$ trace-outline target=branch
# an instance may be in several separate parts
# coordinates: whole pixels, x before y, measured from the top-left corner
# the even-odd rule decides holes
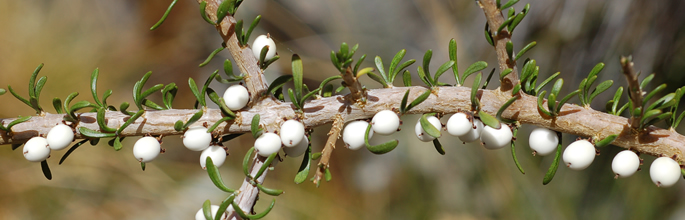
[[[578,136],[603,138],[613,134],[619,135],[612,145],[633,149],[652,156],[677,155],[677,161],[685,162],[681,152],[685,151],[685,136],[668,130],[650,126],[638,136],[631,134],[630,125],[627,118],[589,109],[573,104],[565,104],[556,119],[541,116],[537,109],[537,97],[523,94],[520,99],[516,101],[502,114],[502,118],[516,120],[524,124],[530,124]],[[340,95],[306,102],[304,109],[304,126],[311,128],[334,122],[337,113],[347,120],[365,119],[373,117],[375,113],[385,109],[398,108],[406,89],[411,89],[410,98],[414,98],[426,91],[425,87],[414,86],[367,90],[367,101],[363,109],[357,105],[349,105],[343,102],[344,96]],[[177,120],[190,117],[197,110],[165,110],[148,112],[122,132],[121,136],[141,136],[149,133],[154,134],[175,135],[181,134],[173,129],[173,123]],[[418,114],[434,112],[446,114],[454,113],[461,109],[471,109],[470,97],[471,88],[459,87],[442,87],[422,103],[411,109],[407,114]],[[269,125],[279,124],[285,118],[294,116],[290,103],[274,103],[273,105],[261,106],[245,111],[239,112],[238,118],[218,127],[216,132],[227,133],[244,133],[250,131],[250,120],[255,114],[260,113],[262,123]],[[0,144],[23,143],[33,136],[46,134],[56,124],[61,122],[64,115],[56,114],[48,114],[44,117],[37,116],[28,121],[12,127],[15,135],[13,139],[7,139],[7,134],[0,132]],[[508,95],[498,90],[482,90],[481,102],[483,111],[494,115],[508,99]],[[83,121],[78,125],[98,130],[98,126],[94,119],[96,113],[84,113],[80,115]],[[211,122],[219,120],[221,116],[220,110],[209,109],[206,115],[196,123]],[[114,123],[120,123],[126,116],[116,112],[108,112],[109,126],[115,127]],[[3,125],[7,125],[12,119],[2,119]],[[83,138],[81,134],[76,134],[77,138]]]
[[[510,60],[507,54],[506,47],[506,43],[511,40],[511,36],[506,28],[499,32],[493,38],[497,55],[500,71],[510,68],[514,70],[502,80],[500,89],[503,91],[509,91],[519,82],[518,73],[515,61]],[[501,12],[497,6],[494,0],[477,0],[478,4],[483,10],[490,28],[495,29],[501,25],[505,20]]]
[[[322,152],[322,156],[320,161],[318,164],[317,169],[314,180],[314,184],[319,185],[319,182],[322,178],[324,176],[325,170],[329,168],[329,162],[332,152],[335,148],[335,144],[340,136],[340,131],[341,133],[345,121],[341,115],[336,113],[335,120],[332,125],[332,127],[328,134],[329,136],[327,140],[326,144]]]

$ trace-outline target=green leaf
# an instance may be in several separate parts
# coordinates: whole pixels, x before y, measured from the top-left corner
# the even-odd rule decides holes
[[[214,164],[211,158],[212,157],[207,157],[206,160],[206,169],[210,179],[217,188],[225,192],[232,193],[236,190],[228,188],[225,184],[218,169]]]
[[[222,22],[222,21],[230,12],[235,10],[235,6],[236,0],[225,0],[224,2],[223,0],[217,9],[216,16],[217,14],[217,21],[214,23],[218,24]]]
[[[544,114],[548,116],[552,117],[553,115],[543,107],[544,97],[546,93],[546,91],[542,91],[538,96],[537,105],[539,110]]]
[[[407,106],[406,105],[405,112],[406,112],[410,111],[412,108],[420,104],[424,101],[430,96],[431,92],[430,88],[429,90],[428,88],[425,92],[420,95],[415,99]]]
[[[244,39],[245,44],[249,39],[252,32],[256,27],[260,21],[261,19],[261,15],[257,15],[253,21],[248,29],[248,30],[244,35],[243,37]]]
[[[437,83],[440,76],[445,72],[451,68],[456,63],[453,61],[448,61],[439,67],[435,74],[434,80],[433,81]]]
[[[325,179],[327,182],[331,182],[329,181],[332,180],[332,175],[330,171],[330,169],[326,168],[324,172]]]
[[[561,157],[562,151],[562,137],[561,133],[557,132],[556,131],[559,141],[557,146],[557,150],[555,156],[555,157],[543,180],[543,185],[546,185],[550,183],[554,177],[558,168]]]
[[[167,85],[166,85],[164,89],[162,89],[163,97],[163,102],[167,110],[168,109],[172,109],[172,105],[173,101],[174,100],[178,90],[178,88],[175,83],[171,83]]]
[[[174,7],[178,0],[173,0],[172,2],[167,9],[159,21],[150,28],[151,31],[156,29],[160,26],[161,26],[163,22],[164,22],[170,13],[171,9]]]
[[[298,184],[304,182],[309,174],[310,167],[311,163],[311,156],[310,158],[311,152],[311,141],[310,144],[304,155],[302,162],[295,177],[294,182]]]
[[[432,79],[431,74],[429,70],[430,63],[432,56],[432,50],[428,49],[424,55],[423,60],[423,68],[424,74],[428,77],[426,77],[431,83],[431,85],[434,85],[435,83]]]
[[[610,135],[601,140],[597,142],[595,142],[595,146],[599,148],[607,146],[613,142],[618,136],[617,134],[612,134],[614,135]]]
[[[457,60],[458,62],[457,45],[456,40],[453,38],[452,38],[449,43],[449,57],[451,61],[454,61],[454,65],[452,69],[455,77],[456,82],[457,80],[457,85],[461,85],[464,83],[460,81],[458,69],[458,65]]]
[[[120,127],[118,129],[116,132],[116,134],[121,134],[126,127],[127,127],[134,122],[140,117],[142,116],[145,111],[146,110],[140,110],[133,115]]]
[[[264,129],[260,129],[260,124],[259,126],[260,120],[260,116],[259,114],[255,114],[252,119],[251,122],[251,132],[253,136],[255,139],[259,137],[261,134],[263,130]]]
[[[550,95],[558,96],[560,91],[562,87],[564,82],[563,79],[559,78],[561,79],[557,79],[551,90]]]
[[[294,83],[295,95],[296,98],[299,99],[302,97],[303,77],[303,67],[301,58],[296,54],[295,53],[292,57],[292,71]]]
[[[509,0],[508,2],[503,5],[500,9],[500,10],[504,10],[512,6],[517,3],[518,3],[519,0]]]
[[[411,87],[412,85],[412,81],[410,72],[407,70],[406,69],[403,73],[403,82],[405,87]]]
[[[506,46],[506,50],[509,60],[513,60],[514,55],[513,52],[513,43],[511,41],[507,41]]]
[[[252,158],[252,155],[255,149],[254,147],[251,147],[247,152],[243,159],[242,167],[243,169],[244,175],[249,178],[252,179],[252,178],[249,172],[249,163]]]
[[[290,75],[282,75],[277,78],[269,85],[268,89],[269,93],[274,94],[276,91],[277,90],[282,88],[284,84],[292,80],[294,76]]]
[[[177,131],[181,131],[184,130],[183,125],[184,125],[183,121],[179,120],[177,121],[176,121],[174,125],[174,129]]]
[[[515,139],[517,136],[518,128],[516,127],[514,127],[513,132],[513,137],[514,137],[511,141],[511,151],[512,157],[519,171],[523,174],[525,174],[525,172],[519,162],[516,155],[515,146]]]
[[[501,32],[502,29],[510,24],[514,19],[514,17],[509,17],[496,29],[498,30],[494,33],[498,33]]]
[[[604,68],[605,64],[600,62],[601,63],[599,63],[595,66],[593,68],[590,72],[587,78],[590,78],[597,75],[600,71]]]
[[[378,145],[373,146],[369,144],[369,140],[368,136],[371,129],[371,124],[369,124],[366,131],[365,136],[365,142],[367,149],[371,152],[375,154],[384,154],[389,152],[393,150],[397,147],[399,141],[395,139]]]
[[[57,114],[63,114],[64,112],[63,106],[61,99],[55,97],[52,102]]]
[[[256,179],[260,177],[263,173],[270,165],[275,158],[277,155],[278,157],[278,152],[271,154],[265,161],[260,168],[257,173],[254,177]]]
[[[526,13],[522,12],[520,12],[520,13],[516,15],[514,19],[508,27],[508,30],[510,33],[514,31],[514,30],[517,26],[522,20],[526,15]]]
[[[292,89],[290,87],[288,90],[288,94],[291,100],[291,101],[296,108],[298,109],[302,109],[302,107],[299,102],[299,99],[296,98]]]
[[[230,109],[226,104],[223,98],[218,95],[213,89],[209,88],[207,88],[206,93],[212,102],[213,102],[219,106],[224,116],[225,115],[226,116],[235,118],[236,116],[234,112],[230,110]]]
[[[322,153],[320,152],[316,152],[318,153],[313,153],[311,157],[312,160],[316,160],[320,158],[322,155]]]
[[[123,147],[122,143],[121,145],[121,140],[119,136],[118,136],[113,139],[113,145],[112,145],[115,151],[118,151],[122,149]],[[144,166],[143,169],[144,171]]]
[[[22,117],[19,117],[15,120],[9,123],[6,128],[8,132],[11,132],[11,128],[16,125],[20,123],[26,122],[27,121],[33,117],[30,116],[26,116]],[[1,122],[0,124],[1,126]]]
[[[51,180],[52,178],[52,174],[50,170],[49,165],[48,166],[47,160],[43,160],[42,162],[41,160],[41,168],[43,173],[46,178],[46,179]]]
[[[184,125],[182,130],[184,130],[188,128],[191,125],[196,122],[202,117],[204,111],[200,110],[194,114]]]
[[[656,88],[645,96],[644,95],[643,102],[643,106],[645,106],[650,99],[658,93],[666,88],[666,84],[662,84]]]
[[[275,199],[274,199],[268,208],[263,212],[258,214],[252,215],[247,214],[242,210],[240,208],[238,204],[237,204],[234,200],[232,204],[236,213],[242,218],[245,219],[260,219],[264,217],[271,211],[275,204]]]
[[[514,59],[514,61],[518,60],[527,52],[531,49],[537,45],[536,41],[534,41],[530,43],[522,48],[516,55]]]
[[[640,84],[640,89],[643,90],[647,84],[649,84],[653,79],[655,75],[656,74],[651,74],[649,75],[645,78],[643,80]]]
[[[511,73],[512,73],[513,69],[509,68],[506,69],[500,73],[500,81],[502,81],[505,77]]]
[[[206,1],[202,1],[201,3],[200,1],[200,12],[203,19],[208,23],[212,25],[216,25],[216,23],[209,18],[206,13],[206,7],[207,3]]]
[[[39,89],[36,89],[36,78],[39,72],[40,72],[44,65],[42,62],[33,72],[30,78],[29,85],[28,84],[29,92],[29,98],[32,98],[37,99],[38,95],[36,92]]]
[[[504,111],[520,97],[515,96],[513,97],[511,97],[506,103],[501,106],[496,115],[496,118],[503,121],[507,123],[511,123],[514,121],[506,119],[505,119],[501,116]]]
[[[97,106],[102,107],[103,105],[103,104],[99,99],[96,88],[97,88],[97,81],[99,73],[99,69],[97,68],[96,68],[91,75],[91,92],[95,102],[96,102]]]
[[[613,80],[608,80],[599,84],[595,89],[590,95],[588,102],[590,103],[596,96],[610,88],[613,84]]]
[[[212,52],[210,54],[200,65],[199,63],[199,67],[203,67],[209,63],[214,57],[214,56],[220,52],[225,48],[223,46],[216,49]]]
[[[366,54],[363,54],[359,59],[356,64],[354,68],[354,71],[352,72],[356,72],[354,73],[358,72],[358,70],[361,64],[364,60],[366,58]]]
[[[424,82],[427,86],[432,87],[433,85],[431,81],[427,75],[425,73],[422,67],[417,67],[417,71],[418,75],[422,82]]]
[[[435,138],[437,138],[441,137],[441,133],[439,128],[437,128],[430,123],[427,118],[429,116],[431,116],[435,114],[433,113],[431,114],[423,114],[419,121],[423,130],[429,135]]]
[[[377,82],[381,84],[384,88],[388,88],[388,83],[387,85],[383,78],[379,77],[379,76],[372,72],[369,72],[367,75],[372,79]]]
[[[580,93],[580,90],[575,90],[567,95],[562,99],[561,100],[557,105],[556,112],[557,116],[559,114],[564,104],[571,98],[576,95]]]
[[[389,82],[388,77],[384,69],[383,62],[380,56],[376,56],[374,62],[375,60],[375,64],[383,80],[382,84],[385,86],[383,87],[387,87],[387,86],[385,82]],[[371,77],[371,74],[368,75]],[[376,80],[375,78],[374,80]],[[372,78],[373,80],[373,77]]]
[[[560,72],[556,72],[558,73],[555,73],[546,79],[537,86],[534,91],[535,91],[535,94],[539,93],[540,90],[550,82],[560,75]]]
[[[105,108],[102,107],[97,109],[97,115],[96,119],[97,123],[102,131],[107,132],[113,132],[117,131],[117,129],[108,127],[105,120],[105,115],[106,111]]]
[[[214,218],[214,220],[222,220],[222,217],[226,215],[222,213],[225,213],[228,207],[229,206],[233,203],[236,194],[230,194],[220,205],[217,213],[221,213],[222,214],[217,214]]]
[[[392,60],[388,70],[388,72],[389,78],[391,83],[399,71],[403,71],[401,69],[397,69],[397,67],[401,60],[402,60],[406,53],[406,51],[407,50],[403,49],[396,54]]]
[[[487,68],[487,63],[483,61],[479,61],[474,63],[466,69],[463,73],[461,82],[463,83],[467,77],[474,73],[482,70],[486,68]]]
[[[197,87],[197,85],[195,82],[192,78],[189,78],[188,82],[189,86],[190,89],[193,94],[198,102],[203,106],[206,106],[204,102],[204,94],[201,94]]]
[[[8,89],[13,96],[22,102],[29,106],[33,108],[33,107],[29,101],[16,93],[12,88],[12,87],[8,85]]]
[[[495,68],[493,68],[489,74],[488,75],[488,76],[483,84],[484,85],[480,88],[482,89],[486,89],[495,71]]]
[[[556,104],[556,97],[558,97],[554,94],[549,94],[547,102],[549,112],[553,115],[551,116],[555,116],[557,115]]]
[[[85,127],[79,127],[79,133],[87,137],[94,138],[102,138],[113,137],[117,135],[114,133],[103,133],[95,131]]]
[[[491,46],[494,46],[494,41],[489,30],[489,25],[486,21],[485,23],[486,23],[484,32],[486,40]]]
[[[478,111],[478,116],[479,114],[480,119],[483,123],[484,124],[491,127],[495,129],[500,129],[501,127],[501,123],[494,117],[487,113],[483,111]]]
[[[410,92],[410,89],[407,89],[404,95],[400,105],[400,114],[405,114],[406,112],[406,107],[408,99],[408,96]]]
[[[267,188],[262,185],[258,183],[256,185],[257,187],[260,191],[272,196],[278,196],[282,194],[283,194],[283,190],[273,189]]]
[[[477,96],[477,92],[480,85],[481,77],[482,77],[481,73],[479,73],[477,74],[472,86],[470,98],[473,111],[474,110],[478,110],[480,107],[478,104]]]
[[[211,216],[211,204],[210,200],[207,200],[203,203],[202,210],[206,220],[212,220],[213,218]]]

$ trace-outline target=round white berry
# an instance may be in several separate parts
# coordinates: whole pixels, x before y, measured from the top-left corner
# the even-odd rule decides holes
[[[134,145],[133,150],[133,154],[136,159],[140,162],[149,162],[155,159],[159,155],[161,151],[161,147],[160,143],[156,138],[152,137],[143,137],[138,139]]]
[[[625,150],[618,153],[614,158],[612,162],[612,169],[616,176],[624,178],[633,175],[638,169],[640,164],[640,160],[637,154],[630,150]]]
[[[26,159],[33,162],[40,162],[48,158],[50,154],[51,150],[48,146],[48,143],[46,139],[42,137],[34,137],[28,140],[24,145],[23,150],[23,154]]]
[[[195,219],[198,220],[204,220],[206,219],[202,208],[201,207],[197,213],[196,212]],[[211,216],[214,217],[216,216],[219,210],[220,206],[216,205],[211,205]],[[222,215],[221,219],[225,219],[228,217],[226,212],[225,211]],[[230,205],[229,208],[230,210]]]
[[[479,139],[482,131],[483,129],[483,124],[480,120],[476,119],[474,119],[473,124],[475,127],[475,129],[472,125],[467,134],[458,137],[463,142],[469,143],[475,141]]]
[[[457,137],[462,136],[469,132],[472,128],[472,124],[467,115],[464,113],[459,112],[452,115],[448,120],[446,126],[446,128],[449,134]]]
[[[421,125],[420,119],[419,119],[416,124],[415,129],[415,133],[419,140],[425,142],[433,141],[436,138],[432,136],[428,134],[427,134]],[[428,116],[427,119],[429,123],[437,129],[440,130],[442,129],[442,125],[440,121],[437,117],[433,116]]]
[[[343,131],[343,140],[349,150],[357,150],[365,146],[365,134],[368,127],[368,122],[364,121],[355,121],[348,123],[345,127]],[[369,132],[369,139],[371,139],[374,133],[373,128]]]
[[[288,147],[293,147],[298,145],[304,135],[304,125],[300,122],[296,120],[291,119],[286,121],[281,125],[280,132],[280,137],[284,146]]]
[[[595,148],[593,144],[586,140],[577,140],[569,145],[565,150],[563,154],[563,160],[566,166],[574,170],[582,170],[588,167],[593,161],[595,157],[596,153]]]
[[[249,93],[247,89],[243,86],[241,85],[233,85],[226,89],[226,90],[223,96],[224,101],[227,107],[231,110],[239,110],[245,107],[247,104],[249,100]]]
[[[297,145],[293,147],[289,147],[283,148],[284,151],[287,156],[292,157],[297,157],[305,153],[308,148],[309,144],[309,141],[307,137],[303,135],[303,137],[301,141],[299,141],[298,145]]]
[[[270,46],[267,52],[265,57],[265,61],[267,61],[271,59],[275,56],[276,52],[276,45],[272,38],[269,37],[271,36],[263,35],[259,35],[254,41],[252,45],[252,49],[254,56],[259,60],[262,49],[266,46]]]
[[[46,138],[49,146],[52,150],[60,150],[65,148],[73,142],[74,138],[74,133],[72,129],[68,126],[63,124],[59,124],[51,129],[48,133]]]
[[[256,139],[255,142],[254,146],[258,154],[264,157],[267,157],[274,153],[278,152],[280,149],[282,144],[279,135],[278,135],[274,133],[264,133]]]
[[[510,144],[513,136],[512,132],[509,126],[503,123],[500,123],[500,129],[496,129],[489,126],[485,126],[481,134],[480,139],[483,143],[483,146],[487,149],[493,150],[496,149],[500,149]]]
[[[400,120],[398,116],[394,111],[388,110],[382,110],[374,115],[372,122],[372,128],[374,132],[383,135],[388,135],[392,134],[398,130],[400,124]]]
[[[543,156],[548,155],[555,151],[559,143],[559,139],[555,131],[545,128],[536,128],[530,133],[529,140],[529,146],[535,153],[537,155]]]
[[[184,133],[183,140],[183,144],[189,149],[193,151],[201,151],[209,147],[212,139],[211,133],[207,133],[207,128],[201,126],[199,127],[194,127],[190,128]]]
[[[206,158],[208,157],[212,158],[212,162],[216,167],[220,167],[225,161],[226,157],[227,156],[226,151],[222,146],[214,145],[213,145],[202,151],[200,158],[200,164],[202,168],[202,169],[206,169]]]
[[[672,159],[668,157],[660,157],[653,161],[650,167],[650,176],[653,182],[659,187],[669,187],[675,184],[681,177],[681,170],[680,166],[677,162]]]

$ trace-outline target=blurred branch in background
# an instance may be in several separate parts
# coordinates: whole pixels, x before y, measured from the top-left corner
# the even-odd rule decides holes
[[[633,178],[614,180],[610,167],[611,157],[598,157],[590,168],[580,173],[560,168],[554,183],[543,187],[538,183],[553,158],[531,157],[529,148],[519,147],[519,159],[528,172],[521,176],[506,151],[486,151],[447,137],[442,142],[447,153],[444,157],[436,154],[430,145],[411,138],[398,137],[401,143],[397,150],[380,157],[363,151],[337,150],[331,159],[331,170],[336,178],[317,189],[310,183],[299,185],[291,183],[300,161],[287,159],[276,168],[282,172],[270,172],[269,183],[287,192],[268,219],[315,219],[323,215],[337,220],[362,218],[371,219],[474,219],[501,218],[524,219],[628,218],[645,219],[684,218],[683,186],[665,189],[655,188],[644,173]],[[45,63],[49,82],[43,93],[61,97],[75,91],[88,95],[88,77],[95,67],[99,67],[102,81],[113,90],[112,103],[128,101],[133,83],[146,71],[153,71],[152,83],[184,82],[189,77],[205,76],[222,65],[219,61],[202,68],[196,66],[221,43],[221,38],[200,18],[194,1],[179,1],[163,26],[152,32],[147,30],[164,12],[170,1],[71,1],[61,2],[28,0],[23,2],[7,1],[0,3],[0,85],[24,85],[29,72],[39,63]],[[342,42],[361,45],[358,53],[391,58],[397,50],[407,49],[406,58],[420,59],[427,49],[433,49],[435,66],[448,60],[446,43],[452,38],[457,38],[461,68],[480,59],[495,63],[495,52],[482,36],[484,17],[474,1],[407,0],[387,1],[311,1],[303,0],[281,1],[256,0],[243,3],[238,18],[249,20],[259,14],[264,16],[253,36],[269,33],[275,39],[281,54],[299,53],[307,69],[305,82],[313,87],[337,71],[330,65],[329,52]],[[0,149],[0,219],[187,219],[195,213],[206,198],[217,192],[205,174],[197,169],[197,155],[181,149],[180,141],[166,141],[167,153],[143,173],[126,152],[114,152],[105,145],[82,148],[63,165],[53,168],[55,180],[44,180],[41,171],[8,147]],[[536,1],[520,1],[517,9],[530,2],[533,7],[526,20],[519,25],[512,41],[519,45],[535,40],[539,45],[526,55],[537,60],[542,78],[559,71],[569,84],[576,85],[597,62],[606,62],[605,72],[598,81],[611,80],[625,86],[617,60],[620,55],[632,54],[635,65],[645,73],[657,72],[654,86],[668,81],[667,93],[684,85],[685,55],[685,2],[677,0],[663,1],[630,0],[626,1]],[[231,155],[222,169],[225,179],[235,185],[242,181],[239,158],[252,144],[252,139],[243,137],[228,145]],[[3,97],[0,119],[33,112],[14,100]],[[290,62],[278,61],[265,72],[269,81],[290,70]],[[184,83],[179,83],[178,108],[190,108],[192,99]],[[328,129],[325,125],[314,132],[312,143],[324,143]],[[602,151],[602,155],[612,155],[621,149],[612,146]],[[612,95],[607,93],[595,103],[605,103]],[[231,56],[226,52],[216,55],[222,60]],[[517,141],[526,144],[528,138],[522,135]],[[267,204],[259,203],[256,209],[261,211]],[[131,140],[125,140],[124,146],[133,146]],[[404,121],[414,121],[418,118],[405,117]],[[364,66],[373,66],[370,58]],[[324,145],[313,146],[317,152]],[[42,105],[50,106],[47,97]],[[220,195],[211,200],[219,202]],[[592,107],[603,111],[603,106]]]

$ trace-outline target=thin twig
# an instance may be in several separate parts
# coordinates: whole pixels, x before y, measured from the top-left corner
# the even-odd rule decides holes
[[[628,89],[629,96],[635,108],[642,107],[643,103],[643,92],[640,87],[640,83],[639,83],[637,74],[634,72],[633,65],[634,65],[630,57],[623,57],[623,55],[620,59],[623,74],[624,74],[629,84]],[[632,130],[636,130],[640,128],[640,123],[642,114],[636,115],[631,114],[630,122]]]
[[[327,140],[326,144],[322,152],[322,156],[320,161],[317,167],[317,171],[313,182],[318,186],[325,173],[325,170],[329,168],[329,161],[333,151],[335,148],[335,144],[339,138],[341,132],[344,124],[344,120],[341,114],[337,114],[333,123],[331,129],[328,134],[329,136]]]
[[[515,61],[510,60],[506,50],[506,44],[512,37],[506,28],[499,32],[493,38],[497,55],[500,71],[503,71],[508,68],[514,70],[502,80],[500,90],[503,91],[509,91],[519,82],[518,73]],[[497,6],[494,0],[478,0],[477,2],[484,12],[490,28],[498,28],[505,20],[501,12]]]

